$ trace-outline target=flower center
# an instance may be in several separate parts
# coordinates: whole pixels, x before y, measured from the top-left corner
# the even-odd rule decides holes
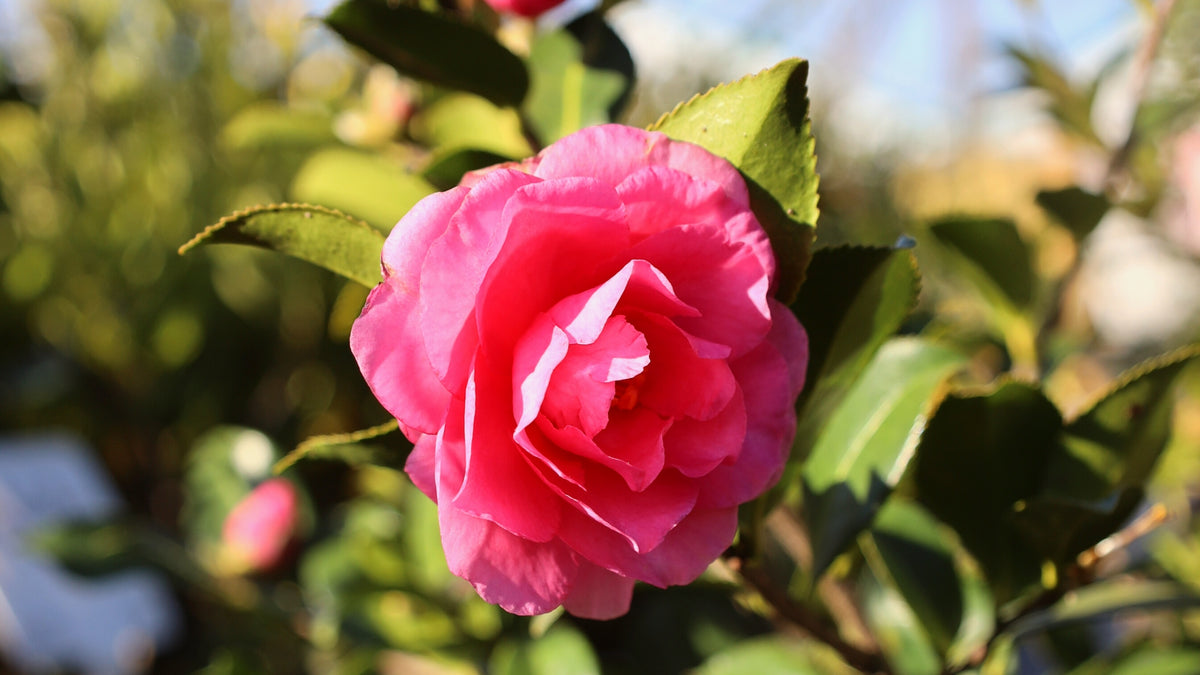
[[[646,378],[645,372],[641,372],[631,378],[615,382],[615,389],[612,402],[612,406],[621,410],[629,411],[636,407],[640,388]]]

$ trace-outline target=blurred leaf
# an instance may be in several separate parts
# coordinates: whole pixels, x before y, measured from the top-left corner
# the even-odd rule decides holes
[[[531,126],[543,144],[548,144],[584,127],[612,121],[611,110],[628,91],[631,83],[621,72],[591,67],[584,60],[583,49],[576,37],[566,30],[541,33],[534,41],[530,50],[531,87],[524,109]]]
[[[939,524],[919,507],[909,502],[892,500],[882,508],[867,537],[870,543],[868,559],[876,570],[876,577],[890,580],[912,610],[940,655],[945,656],[956,638],[965,615],[963,586],[954,563],[954,552],[939,529]]]
[[[446,16],[404,5],[386,4],[380,0],[347,0],[336,7],[324,18],[324,22],[348,41],[395,68],[399,72],[443,87],[473,92],[500,105],[516,106],[524,99],[528,85],[528,76],[521,60],[487,33]]]
[[[1200,597],[1190,590],[1173,582],[1118,578],[1110,581],[1096,583],[1071,592],[1048,609],[1028,615],[1014,623],[1006,632],[1015,640],[1031,634],[1080,623],[1095,621],[1128,611],[1173,610],[1200,607]]]
[[[497,645],[490,658],[488,671],[494,675],[597,675],[601,672],[599,663],[590,643],[579,631],[566,622],[558,622],[540,639],[506,640]]]
[[[870,523],[877,509],[904,471],[915,450],[936,393],[949,374],[966,361],[962,354],[916,338],[896,338],[882,347],[826,422],[801,473],[805,492],[803,513],[813,545],[813,577],[818,576]]]
[[[434,192],[435,188],[420,177],[405,170],[395,162],[377,155],[343,148],[332,148],[319,151],[308,157],[295,176],[289,192],[296,201],[323,205],[349,213],[366,221],[377,229],[386,232],[420,199]]]
[[[1008,44],[1006,49],[1009,56],[1016,60],[1023,68],[1023,81],[1026,86],[1041,90],[1049,97],[1049,112],[1062,123],[1065,128],[1096,147],[1105,147],[1092,126],[1091,116],[1093,103],[1099,80],[1094,81],[1089,87],[1082,89],[1075,87],[1056,65],[1052,64],[1045,57]]]
[[[919,445],[913,471],[917,500],[939,519],[951,526],[984,570],[998,604],[1003,604],[1040,580],[1043,557],[1013,528],[1013,514],[1023,502],[1039,493],[1049,456],[1054,452],[1063,421],[1057,409],[1035,387],[1017,382],[1004,382],[988,395],[952,394],[945,398],[930,420]]]
[[[1200,650],[1184,647],[1167,647],[1157,644],[1151,644],[1141,648],[1110,666],[1105,672],[1109,675],[1141,675],[1151,673],[1155,675],[1193,675],[1200,672]]]
[[[1017,310],[1027,308],[1032,302],[1034,281],[1029,250],[1011,220],[951,217],[940,220],[930,225],[930,232],[940,243],[961,257],[968,264],[965,268],[967,275],[994,304],[998,296]]]
[[[509,157],[499,155],[489,151],[467,148],[453,148],[446,151],[438,152],[434,154],[429,163],[422,172],[421,176],[439,190],[447,190],[457,186],[464,174],[498,164],[510,161]]]
[[[798,59],[789,59],[757,74],[718,86],[681,104],[649,127],[678,140],[693,142],[728,160],[742,172],[750,185],[753,208],[769,234],[779,264],[777,296],[786,303],[795,295],[809,262],[811,241],[818,216],[818,175],[816,171],[815,143],[811,131],[806,83],[808,63]]]
[[[412,120],[410,131],[413,137],[439,154],[465,148],[490,152],[509,159],[522,159],[534,153],[523,132],[520,118],[515,110],[497,107],[483,98],[466,93],[456,92],[441,97],[418,113]]]
[[[609,109],[609,119],[617,120],[631,97],[635,78],[635,63],[628,48],[604,17],[604,10],[599,9],[584,14],[571,21],[566,28],[576,39],[582,48],[582,62],[589,67],[620,73],[626,81],[624,92]]]
[[[363,464],[382,464],[387,466],[402,467],[407,456],[407,452],[403,454],[376,449],[361,445],[362,441],[374,439],[398,430],[398,422],[394,419],[375,426],[353,432],[321,435],[308,438],[284,457],[274,464],[273,471],[277,474],[284,472],[298,461],[305,459],[335,459],[352,465]]]
[[[1149,478],[1170,434],[1174,398],[1171,394],[1179,375],[1200,353],[1200,345],[1193,345],[1143,363],[1121,374],[1116,383],[1089,408],[1065,426],[1065,448],[1048,467],[1047,486],[1051,494],[1075,499],[1094,500],[1110,499],[1118,490],[1143,486]]]
[[[100,577],[127,569],[132,566],[146,563],[145,556],[138,551],[136,536],[129,525],[119,522],[70,522],[37,531],[31,536],[31,543],[34,549],[52,558],[62,566],[73,573],[85,577]]]
[[[293,204],[281,204],[257,207],[233,213],[207,228],[179,249],[180,255],[202,244],[226,243],[247,245],[270,249],[311,262],[371,288],[381,280],[380,257],[384,236],[366,224],[337,211],[317,206]]]
[[[759,675],[848,675],[859,672],[841,661],[831,649],[814,641],[799,641],[776,636],[751,639],[737,644],[718,653],[706,661],[704,665],[694,671],[695,675],[744,675],[748,673]]]
[[[941,660],[916,616],[903,597],[895,588],[880,581],[868,566],[858,587],[861,594],[864,617],[876,638],[887,661],[897,675],[937,675],[941,669]]]
[[[227,122],[221,132],[221,143],[234,150],[272,150],[282,147],[305,148],[336,142],[331,119],[327,112],[295,109],[275,102],[265,101],[256,103],[241,110]]]
[[[1040,191],[1036,197],[1037,203],[1063,225],[1068,228],[1077,240],[1083,240],[1093,230],[1110,208],[1109,200],[1103,195],[1092,193],[1077,187],[1071,187],[1058,190]]]
[[[252,485],[270,476],[270,467],[279,454],[273,444],[262,432],[242,427],[218,427],[201,436],[193,445],[184,468],[184,501],[180,516],[182,527],[191,543],[211,544],[220,540],[225,517],[250,490]]]

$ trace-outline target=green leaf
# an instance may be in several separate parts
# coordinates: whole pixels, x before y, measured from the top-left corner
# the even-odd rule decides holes
[[[585,61],[583,47],[575,36],[566,30],[543,32],[533,43],[530,50],[531,86],[524,108],[525,113],[533,129],[543,144],[548,144],[584,127],[612,121],[611,111],[628,92],[631,82],[620,72],[592,67]]]
[[[533,151],[523,132],[520,118],[515,110],[496,106],[484,99],[467,93],[456,92],[441,97],[417,114],[412,120],[410,132],[414,138],[439,153],[465,148],[491,152],[509,159],[519,159],[531,155]]]
[[[272,150],[278,148],[307,148],[336,142],[329,114],[323,111],[299,110],[276,103],[263,101],[253,104],[239,111],[222,129],[220,140],[225,146],[235,150]]]
[[[400,453],[372,448],[362,445],[363,441],[374,439],[398,430],[398,422],[394,419],[372,427],[352,432],[314,436],[307,439],[276,463],[273,468],[274,473],[279,474],[284,472],[298,461],[305,459],[331,459],[341,461],[351,465],[370,464],[402,468],[407,457],[408,452]]]
[[[1150,644],[1123,658],[1117,663],[1104,670],[1109,675],[1141,675],[1149,673],[1156,675],[1193,675],[1200,671],[1200,651],[1194,648],[1174,647],[1164,647],[1158,644]]]
[[[1065,430],[1065,453],[1060,453],[1050,465],[1047,480],[1048,491],[1055,495],[1074,499],[1091,500],[1109,499],[1123,489],[1144,487],[1165,447],[1171,431],[1171,414],[1174,404],[1173,389],[1180,374],[1200,353],[1200,345],[1193,345],[1138,365],[1122,374],[1112,388],[1100,396],[1093,405],[1068,424]]]
[[[814,641],[800,641],[776,636],[756,638],[743,641],[714,655],[695,671],[695,675],[743,675],[750,672],[756,675],[851,675],[858,672],[840,660],[832,650]]]
[[[1010,220],[952,217],[940,220],[930,225],[930,232],[940,243],[958,255],[965,264],[962,268],[968,278],[993,302],[1007,302],[1014,311],[1029,307],[1033,299],[1034,280],[1029,249]]]
[[[467,148],[453,148],[448,150],[435,153],[421,174],[423,178],[439,190],[448,190],[458,185],[462,177],[466,173],[509,161],[512,159],[489,151]]]
[[[275,250],[310,262],[371,288],[381,280],[380,257],[384,238],[382,234],[365,223],[337,211],[316,206],[297,204],[280,204],[255,207],[229,215],[207,228],[179,249],[180,255],[202,244],[242,244]]]
[[[1028,615],[1016,622],[1006,631],[1015,640],[1031,634],[1071,625],[1098,620],[1130,611],[1173,610],[1200,607],[1200,597],[1194,591],[1173,582],[1118,578],[1110,581],[1092,584],[1070,593],[1048,609]]]
[[[324,22],[348,41],[395,68],[400,73],[444,87],[472,92],[503,106],[516,106],[524,99],[528,86],[528,76],[521,60],[487,33],[444,15],[424,11],[414,7],[375,0],[347,0],[336,7],[324,18]]]
[[[864,571],[859,587],[864,617],[873,634],[877,637],[881,649],[888,663],[898,675],[937,675],[941,669],[941,661],[920,621],[896,588],[879,580],[869,566]]]
[[[1023,50],[1011,44],[1007,48],[1008,54],[1023,66],[1024,85],[1039,89],[1049,96],[1048,106],[1050,113],[1060,121],[1065,129],[1073,132],[1093,145],[1103,148],[1104,144],[1096,134],[1091,121],[1091,113],[1098,80],[1085,90],[1077,89],[1060,69],[1041,55]]]
[[[814,559],[812,575],[817,576],[868,526],[883,500],[899,480],[914,452],[936,395],[947,377],[966,361],[964,355],[916,338],[897,338],[882,347],[823,426],[801,473],[804,487],[804,515],[812,541]]]
[[[914,503],[892,500],[880,512],[870,532],[865,538],[864,551],[878,578],[888,580],[898,590],[914,613],[936,649],[944,657],[951,648],[965,616],[963,585],[954,562],[954,551],[939,530],[939,524]]]
[[[408,172],[395,162],[381,156],[343,148],[331,148],[312,154],[303,164],[294,178],[290,190],[292,197],[299,202],[322,204],[357,216],[383,232],[388,232],[407,211],[422,198],[434,192],[435,188],[420,177]]]
[[[493,651],[487,671],[496,675],[597,675],[601,672],[599,662],[590,644],[582,634],[568,623],[559,621],[545,635],[537,639],[514,641],[502,641]]]
[[[1005,603],[1039,581],[1044,557],[1014,528],[1013,515],[1030,498],[1039,494],[1048,459],[1056,448],[1062,424],[1060,413],[1036,387],[1022,383],[1004,382],[989,394],[952,394],[946,397],[930,420],[919,445],[912,469],[917,500],[938,518],[952,527],[970,553],[980,562],[998,603]]]
[[[1069,229],[1077,240],[1082,240],[1093,230],[1110,208],[1110,203],[1104,195],[1088,192],[1076,186],[1063,189],[1039,192],[1036,197],[1037,204],[1053,216],[1056,220]]]
[[[136,535],[128,525],[117,522],[70,522],[35,531],[30,538],[30,543],[35,550],[52,558],[59,564],[74,574],[86,577],[100,577],[115,573],[146,562],[137,549]]]
[[[695,143],[728,160],[742,172],[751,188],[752,207],[769,234],[779,263],[779,298],[788,303],[803,280],[818,212],[815,142],[811,132],[806,83],[808,62],[790,58],[758,74],[716,87],[681,104],[650,127],[676,139]]]

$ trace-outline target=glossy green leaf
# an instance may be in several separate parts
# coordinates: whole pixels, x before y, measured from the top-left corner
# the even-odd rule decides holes
[[[787,303],[803,281],[818,210],[815,144],[811,131],[806,83],[808,63],[798,59],[789,59],[757,74],[718,86],[681,104],[650,127],[673,138],[695,143],[728,160],[742,172],[750,185],[754,210],[770,236],[779,264],[778,297]]]
[[[512,159],[489,151],[469,148],[452,148],[445,151],[435,153],[421,174],[423,178],[439,190],[447,190],[457,186],[464,174],[508,161]]]
[[[912,470],[917,500],[938,518],[952,527],[983,569],[999,604],[1010,600],[1040,580],[1043,556],[1013,528],[1013,515],[1026,500],[1039,494],[1049,456],[1055,452],[1062,423],[1060,413],[1037,388],[1018,382],[1005,382],[989,394],[952,394],[945,398],[930,420],[918,448]]]
[[[914,453],[932,403],[946,378],[966,360],[960,353],[916,338],[897,338],[881,348],[825,424],[801,473],[804,487],[804,516],[813,543],[813,575],[820,575],[829,563],[852,543],[859,532],[868,526],[881,503],[899,479]]]
[[[457,92],[440,97],[412,119],[410,132],[415,139],[439,153],[460,149],[482,150],[511,159],[522,159],[534,153],[523,132],[520,118],[515,110],[496,106],[485,99],[467,93]]]
[[[1200,607],[1200,596],[1190,589],[1173,582],[1162,581],[1119,579],[1089,585],[1068,594],[1048,609],[1028,615],[1013,624],[1006,633],[1017,639],[1035,633],[1080,623],[1094,621],[1129,611],[1174,610]]]
[[[349,213],[366,221],[377,229],[387,233],[403,215],[420,199],[434,192],[435,188],[422,178],[407,171],[397,163],[381,156],[343,148],[333,148],[320,151],[308,157],[293,179],[290,191],[295,200],[307,203],[320,204]]]
[[[541,638],[516,641],[503,641],[493,650],[488,671],[496,675],[597,675],[601,672],[599,663],[589,642],[579,631],[566,622],[558,622]]]
[[[336,142],[332,127],[332,121],[328,113],[318,110],[298,110],[273,102],[259,102],[243,109],[227,122],[221,133],[221,143],[234,150],[274,150],[284,148],[309,148]]]
[[[180,248],[181,254],[202,244],[242,244],[278,251],[318,265],[368,287],[374,287],[381,279],[380,256],[384,239],[382,234],[365,223],[334,210],[316,206],[296,204],[280,204],[252,208],[229,215],[206,229]]]
[[[918,506],[910,502],[893,500],[884,506],[866,538],[865,549],[869,551],[867,558],[879,578],[889,580],[900,593],[914,613],[936,649],[943,656],[948,652],[958,633],[965,615],[963,586],[954,563],[954,551],[939,529],[939,524]]]
[[[349,42],[363,49],[403,74],[447,88],[469,91],[484,97],[499,105],[516,106],[524,99],[528,86],[528,76],[522,61],[487,33],[447,16],[396,3],[386,3],[381,0],[347,0],[336,7],[324,18],[324,22]]]
[[[803,641],[778,637],[763,637],[743,641],[714,655],[695,671],[695,675],[743,675],[750,673],[757,675],[849,675],[859,672],[840,660],[832,650],[814,641]]]
[[[917,617],[898,590],[894,586],[881,582],[868,566],[859,584],[864,618],[874,634],[887,661],[897,675],[937,675],[941,670],[942,661]]]
[[[1019,310],[1028,307],[1033,299],[1034,279],[1030,252],[1012,221],[1003,219],[963,218],[953,217],[940,220],[930,225],[930,232],[942,245],[959,256],[960,260],[967,263],[960,268],[993,302],[1001,301],[1009,303],[1013,309]]]
[[[612,110],[628,91],[632,81],[618,71],[592,67],[586,62],[583,47],[575,36],[566,30],[543,32],[532,44],[529,57],[531,73],[531,89],[524,106],[524,112],[538,138],[546,145],[584,127],[612,121]]]
[[[1082,240],[1093,230],[1110,208],[1110,203],[1104,195],[1092,193],[1077,187],[1071,187],[1063,189],[1039,192],[1036,197],[1037,203],[1063,225],[1070,230],[1077,240]]]

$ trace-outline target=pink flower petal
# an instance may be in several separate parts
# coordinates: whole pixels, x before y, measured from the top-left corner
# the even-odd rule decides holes
[[[718,509],[695,509],[674,528],[655,549],[643,554],[636,553],[623,537],[592,520],[582,513],[569,508],[565,513],[561,539],[586,560],[611,571],[661,587],[686,584],[694,580],[730,545],[737,528],[737,507]]]
[[[722,359],[705,359],[697,354],[685,334],[676,325],[661,317],[653,315],[631,315],[631,320],[645,335],[650,347],[650,365],[645,369],[646,378],[639,388],[638,402],[666,417],[690,417],[702,420],[711,419],[724,409],[736,391],[737,384],[727,362]]]
[[[762,266],[763,250],[769,255],[769,244],[759,228],[759,236],[737,241],[728,240],[724,232],[707,227],[686,225],[657,233],[633,246],[630,255],[650,262],[670,279],[679,298],[700,311],[700,317],[679,317],[675,322],[683,329],[701,338],[729,346],[735,357],[745,353],[758,344],[770,328],[770,311],[767,301],[774,268]],[[746,215],[742,220],[749,221],[753,217]]]
[[[470,360],[478,341],[473,319],[478,292],[483,281],[506,239],[509,221],[502,217],[512,192],[521,186],[537,182],[533,176],[516,170],[498,170],[488,174],[468,193],[443,234],[430,244],[421,269],[420,331],[434,371],[452,393],[460,394],[465,386]]]
[[[427,434],[421,436],[414,441],[414,446],[405,462],[405,470],[416,487],[436,503],[437,499],[436,472],[435,474],[437,440],[436,436]]]
[[[596,620],[606,620],[621,616],[628,612],[630,607],[635,580],[618,575],[583,560],[580,565],[574,584],[563,605],[567,612],[577,617]]]
[[[666,465],[677,469],[686,476],[696,478],[706,475],[722,463],[731,463],[737,459],[744,444],[747,426],[747,412],[740,386],[724,409],[712,419],[702,421],[687,417],[676,419],[670,430],[663,439]]]
[[[514,534],[536,542],[548,542],[557,532],[564,508],[562,502],[530,466],[523,449],[513,440],[511,410],[505,395],[503,404],[478,398],[499,391],[507,392],[509,387],[502,376],[479,355],[476,362],[476,369],[468,384],[465,403],[464,476],[461,486],[453,498],[453,507],[466,513],[495,522]]]
[[[449,568],[453,573],[469,581],[484,600],[496,604],[513,614],[530,615],[548,612],[564,602],[579,571],[578,557],[558,539],[538,543],[515,535],[488,520],[474,517],[448,504],[440,504],[438,510],[442,541]]]
[[[599,125],[584,129],[561,139],[544,150],[529,165],[528,169],[541,178],[585,176],[616,186],[639,169],[651,166],[662,166],[683,171],[694,177],[720,184],[730,198],[745,205],[749,204],[748,190],[740,173],[726,161],[693,144],[672,140],[663,134],[620,125]]]
[[[405,433],[412,441],[414,433],[434,434],[442,424],[450,395],[438,379],[430,364],[420,335],[416,296],[411,294],[396,276],[376,286],[370,293],[362,313],[351,327],[350,346],[365,380],[380,403],[403,425]]]
[[[643,491],[660,473],[664,465],[664,435],[673,422],[643,407],[628,411],[616,410],[611,413],[609,426],[591,439],[583,431],[574,427],[559,428],[543,418],[538,421],[538,428],[551,443],[569,453],[607,467],[621,476],[631,491]],[[583,484],[577,479],[573,479],[576,484]]]
[[[572,344],[549,380],[541,412],[559,428],[573,426],[582,430],[590,438],[609,425],[609,410],[613,402],[616,381],[630,379],[640,374],[650,361],[646,338],[626,321],[624,317],[611,317],[604,329],[592,344]]]
[[[751,236],[739,219],[749,210],[746,204],[731,198],[720,184],[690,176],[685,172],[661,166],[649,166],[635,172],[624,179],[616,188],[629,214],[630,228],[637,241],[661,231],[684,225],[701,226],[723,231],[730,228],[727,234],[730,241],[741,241]],[[759,253],[766,268],[773,268],[773,257],[767,248]]]
[[[791,355],[807,354],[807,341],[801,328],[785,307],[778,305],[780,313],[769,339],[752,352],[735,361],[731,365],[744,394],[747,413],[747,431],[744,445],[736,462],[731,465],[721,465],[700,480],[701,488],[700,504],[706,507],[724,507],[739,504],[755,498],[778,480],[791,449],[796,427],[794,407],[802,380],[796,377],[790,363],[784,359],[774,342],[778,341]]]

